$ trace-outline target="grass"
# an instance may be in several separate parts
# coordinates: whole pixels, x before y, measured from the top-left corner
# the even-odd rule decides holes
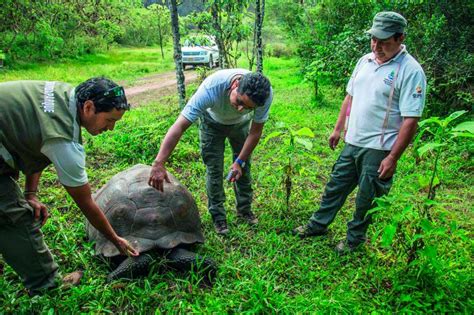
[[[159,72],[170,71],[174,69],[174,63],[171,52],[172,47],[166,47],[165,52],[165,59],[161,59],[161,54],[159,48],[113,48],[107,53],[102,54],[86,55],[72,59],[67,59],[60,62],[55,62],[35,64],[28,64],[24,63],[16,66],[12,69],[4,68],[0,68],[0,82],[16,80],[53,80],[67,82],[76,85],[94,76],[106,76],[118,81],[127,81],[128,85],[132,85],[135,79]]]
[[[107,266],[94,256],[93,244],[88,241],[85,233],[83,216],[58,183],[53,168],[47,168],[40,187],[41,199],[49,206],[51,217],[43,230],[46,240],[64,274],[81,268],[86,273],[80,286],[69,289],[59,289],[32,299],[25,295],[19,279],[4,262],[0,282],[0,313],[238,313],[339,313],[448,312],[473,313],[472,282],[472,230],[473,188],[472,163],[461,154],[446,156],[441,166],[441,177],[444,183],[438,190],[437,198],[446,211],[439,207],[434,209],[435,219],[444,217],[448,226],[456,225],[456,234],[438,239],[439,258],[444,267],[444,274],[418,275],[408,272],[402,261],[376,240],[360,252],[348,257],[337,257],[332,246],[345,237],[346,223],[352,215],[354,196],[350,196],[334,222],[327,237],[300,240],[289,234],[292,228],[305,223],[317,206],[332,166],[342,146],[334,152],[327,147],[327,140],[337,116],[342,96],[341,91],[327,87],[323,88],[324,99],[314,103],[311,97],[311,87],[300,78],[296,60],[268,58],[264,69],[272,83],[275,93],[270,119],[265,126],[265,136],[275,130],[278,122],[285,122],[293,128],[310,127],[315,133],[313,154],[320,158],[319,164],[302,155],[294,157],[300,173],[295,176],[290,212],[286,211],[282,168],[284,159],[278,154],[282,143],[277,139],[258,145],[253,156],[253,171],[255,194],[253,207],[261,222],[256,229],[236,223],[232,186],[226,185],[228,219],[231,231],[228,238],[216,236],[206,206],[205,169],[200,159],[197,126],[191,127],[181,140],[170,160],[168,170],[187,186],[195,198],[201,215],[206,243],[196,249],[202,254],[213,258],[219,265],[218,277],[212,287],[205,286],[196,274],[187,275],[172,273],[159,274],[152,272],[148,277],[135,281],[106,284]],[[127,113],[114,131],[95,137],[85,136],[88,159],[88,172],[92,187],[96,190],[115,174],[137,163],[151,164],[164,135],[179,114],[176,96],[158,100]],[[410,149],[399,163],[398,174],[390,195],[396,197],[407,193],[415,200],[426,194],[415,187],[416,175],[430,170],[428,162],[416,166]],[[385,212],[369,230],[369,237],[385,224],[393,214]],[[231,165],[231,152],[226,150],[225,167]]]

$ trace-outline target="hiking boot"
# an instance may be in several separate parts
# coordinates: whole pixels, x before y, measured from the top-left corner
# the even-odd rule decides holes
[[[353,253],[361,247],[362,243],[357,244],[353,244],[346,241],[347,240],[342,240],[337,244],[335,248],[335,252],[339,255],[342,256]]]
[[[228,229],[226,220],[221,220],[214,222],[214,225],[216,233],[220,235],[226,235],[229,233],[229,229]]]
[[[325,235],[329,232],[328,231],[327,229],[314,229],[308,226],[309,225],[303,225],[305,226],[300,226],[292,230],[292,234],[298,236],[302,239],[307,238],[305,237],[321,236]]]
[[[250,225],[255,225],[258,223],[258,219],[251,210],[250,212],[242,213],[237,212],[237,218],[242,221],[245,222]]]

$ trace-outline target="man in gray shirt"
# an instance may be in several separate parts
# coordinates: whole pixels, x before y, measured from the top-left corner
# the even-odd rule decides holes
[[[264,124],[268,118],[269,109],[272,101],[272,91],[269,80],[260,73],[253,73],[244,69],[225,69],[217,72],[208,77],[201,85],[185,107],[176,121],[166,134],[152,168],[148,184],[163,192],[163,181],[169,182],[164,165],[182,135],[194,121],[200,118],[200,140],[201,154],[206,167],[206,187],[208,199],[208,207],[218,234],[224,235],[229,232],[224,205],[225,198],[223,186],[223,167],[225,140],[229,139],[234,156],[234,160],[228,179],[233,182],[236,199],[237,215],[244,221],[252,225],[259,222],[251,210],[252,193],[250,170],[250,156],[257,144],[261,136]]]
[[[389,193],[398,160],[412,139],[416,131],[418,121],[422,114],[425,99],[426,79],[421,66],[407,51],[403,41],[405,37],[404,30],[407,23],[404,17],[394,12],[380,12],[374,18],[372,27],[368,32],[371,36],[371,46],[372,52],[362,57],[357,64],[346,89],[347,94],[343,102],[335,128],[329,139],[329,146],[333,149],[337,146],[346,121],[348,120],[348,127],[345,139],[346,144],[333,168],[330,180],[326,186],[319,209],[313,214],[307,225],[296,228],[293,232],[301,237],[314,236],[326,234],[327,229],[344,203],[349,193],[359,186],[356,198],[356,209],[352,221],[348,222],[347,239],[336,246],[336,251],[341,254],[352,252],[365,241],[367,229],[371,221],[371,215],[366,214],[374,205],[374,198]]]

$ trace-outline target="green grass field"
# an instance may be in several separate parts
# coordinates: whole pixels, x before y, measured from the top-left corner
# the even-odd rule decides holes
[[[119,48],[111,49],[108,53],[82,56],[75,59],[67,60],[60,62],[56,62],[36,64],[20,64],[11,69],[0,69],[0,82],[16,80],[54,80],[77,84],[92,77],[101,75],[112,78],[117,81],[128,81],[131,85],[135,79],[139,78],[159,72],[170,71],[174,69],[174,63],[171,52],[172,48],[168,47],[165,50],[165,60],[162,59],[159,48]]]
[[[270,119],[265,126],[264,137],[274,131],[283,123],[295,130],[308,126],[314,133],[311,150],[299,149],[294,152],[292,162],[295,168],[289,212],[286,207],[283,169],[288,157],[280,151],[286,146],[284,140],[276,138],[259,145],[253,155],[254,211],[261,221],[255,229],[237,223],[232,188],[227,184],[227,209],[231,232],[227,238],[217,237],[206,208],[205,169],[200,159],[197,126],[190,127],[171,157],[168,169],[190,190],[197,202],[207,240],[197,251],[215,260],[220,268],[213,287],[205,286],[197,274],[157,273],[152,271],[147,278],[106,284],[107,265],[94,256],[93,244],[87,240],[83,216],[58,182],[54,170],[50,167],[44,172],[40,188],[40,199],[49,206],[51,217],[43,229],[46,241],[53,253],[63,274],[80,269],[85,273],[80,285],[69,289],[61,288],[31,299],[26,295],[18,276],[0,259],[0,313],[130,313],[361,313],[473,313],[472,277],[473,165],[463,148],[444,154],[438,175],[442,183],[437,191],[437,204],[432,208],[433,226],[445,228],[440,233],[426,239],[426,244],[436,248],[436,259],[425,264],[407,266],[404,256],[393,248],[383,246],[380,231],[398,211],[421,200],[427,193],[417,185],[417,177],[430,171],[429,157],[416,165],[411,148],[399,162],[398,171],[390,196],[395,201],[391,211],[379,212],[369,231],[370,243],[361,251],[347,257],[338,257],[333,250],[334,245],[345,237],[346,223],[351,218],[354,198],[352,194],[332,225],[328,237],[300,240],[290,234],[292,228],[305,223],[317,206],[332,166],[343,145],[333,152],[326,145],[343,97],[342,91],[322,86],[322,97],[315,101],[311,95],[312,88],[300,76],[296,59],[268,58],[265,64],[265,72],[271,80],[275,93]],[[138,163],[150,164],[156,154],[163,136],[179,114],[176,96],[171,96],[132,110],[118,123],[114,131],[95,137],[85,136],[89,179],[95,191],[116,173]],[[170,60],[160,66],[158,54],[151,51],[125,49],[98,57],[91,57],[91,65],[78,61],[69,66],[64,64],[40,66],[0,74],[0,81],[25,78],[59,79],[75,83],[98,73],[105,73],[113,79],[132,80],[141,75],[171,68]],[[232,157],[229,149],[226,153],[225,166],[230,166]],[[119,60],[122,64],[116,65],[112,60]],[[142,68],[150,72],[139,73]]]

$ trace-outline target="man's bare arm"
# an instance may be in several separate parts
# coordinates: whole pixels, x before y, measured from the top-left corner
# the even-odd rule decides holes
[[[171,126],[161,144],[160,149],[152,165],[152,169],[150,173],[149,181],[149,185],[155,188],[160,191],[163,191],[163,181],[170,182],[167,175],[165,166],[164,165],[179,141],[184,132],[190,127],[192,123],[184,117],[185,116],[180,115],[174,124]]]

